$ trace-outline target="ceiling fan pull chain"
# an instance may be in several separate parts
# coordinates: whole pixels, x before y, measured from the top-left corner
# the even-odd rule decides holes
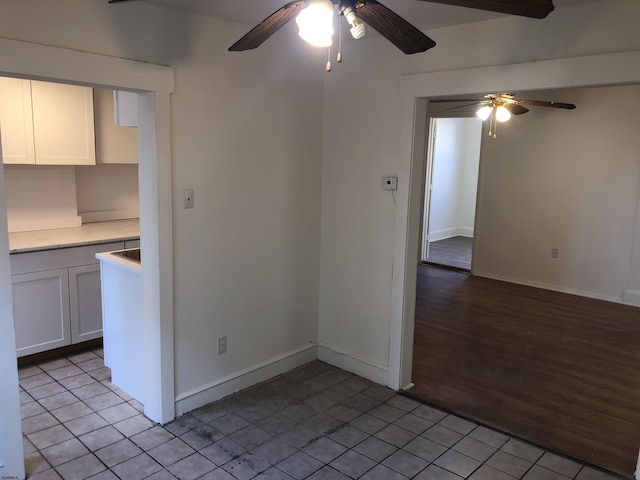
[[[331,46],[329,46],[328,49],[328,59],[326,65],[326,70],[327,72],[331,72],[332,68],[331,61]]]
[[[337,56],[337,62],[340,63],[342,62],[342,51],[341,53],[342,45],[342,26],[343,28],[342,16],[339,16],[339,44]]]
[[[491,136],[493,128],[493,109],[491,109],[491,113],[489,115],[489,136]]]
[[[498,123],[497,118],[497,109],[494,108],[494,117],[493,115],[494,121],[494,126],[493,139],[496,139],[497,137],[497,127]]]
[[[498,123],[497,118],[497,111],[495,107],[496,106],[492,106],[492,110],[488,120],[490,120],[488,136],[494,139],[498,138],[497,137],[497,127]]]

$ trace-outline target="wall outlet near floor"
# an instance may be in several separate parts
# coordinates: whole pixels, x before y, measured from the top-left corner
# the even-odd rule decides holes
[[[551,258],[557,259],[559,256],[559,249],[555,248],[552,248],[551,253]]]
[[[223,337],[219,337],[217,341],[217,350],[218,356],[227,352],[227,338],[228,337],[224,336]]]

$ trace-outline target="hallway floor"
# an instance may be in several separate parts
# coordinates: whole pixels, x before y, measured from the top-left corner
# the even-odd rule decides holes
[[[427,260],[430,263],[468,270],[471,269],[473,238],[460,236],[457,236],[429,243],[429,254]]]
[[[420,480],[513,480],[612,480],[616,477],[397,394],[393,391],[321,362],[314,362],[267,382],[196,410],[164,426],[154,424],[141,414],[142,406],[110,382],[110,370],[103,365],[102,349],[94,349],[21,368],[19,372],[22,419],[28,478],[42,480],[140,480],[196,480],[302,479],[317,480],[403,480],[409,478]]]

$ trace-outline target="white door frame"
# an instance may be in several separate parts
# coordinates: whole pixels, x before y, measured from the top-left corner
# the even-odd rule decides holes
[[[434,163],[435,145],[437,133],[437,118],[431,117],[429,121],[426,160],[425,174],[424,193],[422,227],[421,252],[420,261],[426,261],[429,255],[429,248],[431,201],[433,182],[433,173]]]
[[[427,127],[426,114],[428,98],[469,94],[481,94],[490,91],[518,91],[619,85],[640,83],[640,51],[627,52],[550,60],[527,63],[402,76],[400,80],[400,95],[402,100],[401,145],[396,216],[396,234],[394,246],[390,336],[389,371],[389,386],[397,390],[411,385],[411,366],[413,354],[416,278],[422,208],[422,189]]]
[[[478,118],[474,114],[464,113],[460,115],[446,115],[446,112],[429,116],[428,136],[425,169],[425,179],[423,188],[424,195],[422,221],[420,260],[422,262],[427,262],[429,254],[431,239],[431,218],[432,196],[434,184],[433,179],[435,164],[435,155],[438,138],[438,120],[445,119],[454,119],[461,120]],[[480,132],[481,142],[478,151],[478,166],[480,166],[482,154],[482,131]],[[474,225],[478,203],[477,199],[480,192],[476,192],[476,196],[474,200]],[[480,170],[479,169],[475,179],[476,186],[479,182]],[[472,252],[475,245],[475,231],[473,237]],[[468,271],[472,271],[473,259]]]
[[[173,285],[172,206],[171,193],[170,112],[170,95],[174,90],[173,68],[20,41],[0,39],[0,75],[120,89],[139,92],[139,175],[146,180],[140,183],[141,246],[145,251],[145,264],[142,270],[143,297],[145,377],[145,415],[158,423],[165,423],[174,418]],[[0,390],[0,476],[24,478],[24,471],[15,352],[15,334],[12,309],[9,252],[6,217],[6,201],[4,182],[0,180],[0,353],[0,370],[3,386]]]

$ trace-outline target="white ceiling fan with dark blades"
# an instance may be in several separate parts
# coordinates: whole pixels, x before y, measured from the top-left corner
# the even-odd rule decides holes
[[[483,121],[489,119],[490,123],[489,130],[489,136],[496,138],[496,130],[498,122],[507,122],[511,117],[511,115],[520,115],[529,112],[529,109],[523,105],[542,107],[547,107],[572,110],[576,108],[576,105],[569,103],[523,99],[517,99],[514,94],[500,93],[502,94],[488,94],[481,98],[476,99],[460,98],[430,99],[430,103],[464,103],[461,105],[455,105],[445,110],[456,110],[476,106],[480,106],[476,113]]]
[[[325,10],[333,9],[333,4],[338,6],[338,15],[345,17],[351,26],[353,38],[362,38],[362,29],[355,29],[361,20],[375,30],[406,54],[413,54],[425,51],[437,45],[434,41],[407,21],[377,1],[373,0],[298,0],[287,3],[252,29],[228,49],[232,51],[242,51],[257,48],[291,20],[295,18],[298,23],[302,12],[323,4]],[[418,0],[528,17],[535,18],[544,18],[555,9],[552,0]],[[323,39],[328,42],[326,33]],[[323,43],[317,46],[328,46]]]
[[[333,21],[336,16],[346,19],[350,27],[351,35],[356,39],[362,38],[366,32],[365,24],[376,31],[404,53],[409,55],[423,52],[435,46],[436,42],[406,20],[376,0],[294,0],[285,4],[258,24],[230,47],[228,51],[243,51],[257,48],[292,20],[296,20],[302,38],[313,45],[328,47],[332,44],[333,31]],[[546,18],[554,9],[553,0],[415,0],[417,1],[442,4],[539,19]],[[108,3],[124,3],[138,0],[108,0]]]

